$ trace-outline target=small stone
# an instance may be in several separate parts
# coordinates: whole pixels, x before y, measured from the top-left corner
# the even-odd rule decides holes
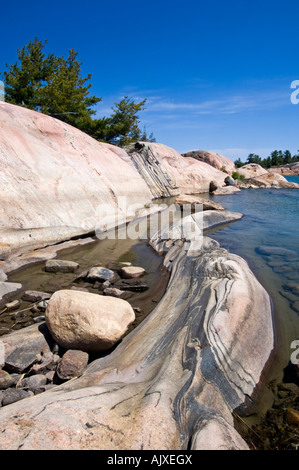
[[[42,300],[42,301],[38,303],[38,308],[41,310],[46,310],[46,309],[48,305],[48,301],[50,300]]]
[[[136,278],[140,277],[146,273],[145,269],[141,267],[129,266],[127,267],[125,267],[121,268],[121,273],[123,276],[124,277],[129,279],[132,278]]]
[[[143,292],[149,289],[149,287],[147,284],[143,283],[139,283],[135,282],[137,283],[120,284],[121,290],[136,292]]]
[[[47,380],[47,382],[48,382],[52,383],[55,375],[55,371],[49,371],[49,372],[45,374],[45,376]]]
[[[217,190],[218,188],[218,183],[215,181],[211,181],[210,183],[209,192],[213,192]]]
[[[29,372],[32,373],[39,374],[37,373],[43,372],[48,369],[48,370],[52,368],[54,366],[55,362],[54,355],[53,353],[49,351],[44,354],[40,363],[38,364],[34,364]]]
[[[45,321],[45,315],[42,315],[38,316],[34,318],[33,319],[34,322],[37,323]]]
[[[34,395],[33,392],[21,389],[11,388],[7,388],[3,393],[2,406],[5,406],[15,402]]]
[[[59,365],[57,369],[57,374],[60,379],[65,380],[69,380],[75,377],[81,376],[86,367],[88,363],[89,357],[88,353],[84,352],[80,350],[73,350],[69,349],[63,356]]]
[[[14,378],[8,373],[2,370],[0,370],[0,389],[5,389],[11,387],[14,383]]]
[[[50,299],[51,295],[52,294],[40,291],[34,291],[28,290],[27,292],[26,290],[22,298],[24,301],[31,302],[36,302]]]
[[[6,367],[11,370],[18,373],[21,373],[37,362],[37,358],[36,354],[30,351],[27,351],[21,348],[17,348],[6,358],[5,365]]]
[[[120,298],[126,294],[126,292],[116,288],[112,287],[105,288],[103,292],[104,294],[110,296]]]
[[[45,270],[47,272],[55,272],[53,273],[60,272],[69,273],[73,272],[79,267],[78,263],[66,260],[58,260],[54,259],[56,260],[50,260],[46,261]]]
[[[33,375],[22,380],[19,385],[20,388],[32,390],[33,392],[41,387],[47,383],[47,378],[42,374],[36,374],[38,375]]]
[[[111,281],[115,279],[116,275],[113,271],[103,267],[92,267],[88,272],[86,279],[87,281],[92,282],[101,281],[99,282]]]
[[[15,300],[13,301],[6,304],[5,303],[5,307],[8,311],[13,310],[19,307],[21,303],[19,300]]]

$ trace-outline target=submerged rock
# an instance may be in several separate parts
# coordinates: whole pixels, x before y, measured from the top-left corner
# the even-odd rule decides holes
[[[138,278],[144,275],[146,271],[145,270],[144,268],[135,266],[126,266],[121,268],[121,275],[125,278],[131,279],[132,278]]]
[[[220,205],[220,204],[210,200],[202,198],[202,197],[191,195],[179,195],[175,200],[175,204],[177,204],[182,207],[185,205],[189,205],[191,206],[191,210],[195,210],[197,206],[198,208],[199,206],[199,210],[225,210],[223,206]]]
[[[78,263],[66,260],[60,260],[54,259],[56,260],[50,260],[46,261],[45,270],[45,271],[50,272],[55,272],[53,273],[60,272],[69,273],[73,272],[79,267]]]
[[[128,302],[124,300],[111,297],[77,291],[65,290],[55,292],[49,302],[46,312],[46,323],[54,339],[58,344],[67,349],[78,349],[87,352],[99,352],[108,350],[120,340],[126,332],[129,326],[135,319],[134,311]]]
[[[87,271],[85,278],[87,282],[96,282],[98,281],[101,282],[110,281],[110,282],[116,279],[116,273],[113,271],[104,267],[94,267]]]

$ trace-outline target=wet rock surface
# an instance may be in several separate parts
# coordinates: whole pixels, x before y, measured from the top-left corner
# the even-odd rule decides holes
[[[242,403],[245,395],[250,395],[258,382],[261,371],[273,347],[271,309],[269,297],[253,276],[244,260],[220,248],[217,242],[206,238],[204,244],[196,255],[188,255],[181,240],[164,241],[166,255],[163,263],[172,273],[166,293],[150,316],[122,340],[112,352],[91,362],[81,376],[30,398],[1,408],[1,424],[0,443],[3,449],[13,448],[32,449],[184,449],[192,443],[192,449],[214,448],[247,449],[247,444],[233,428],[232,410]],[[214,447],[211,433],[218,438]],[[153,247],[159,244],[159,239],[154,239]],[[242,325],[242,342],[238,334]],[[25,431],[22,423],[30,422]]]

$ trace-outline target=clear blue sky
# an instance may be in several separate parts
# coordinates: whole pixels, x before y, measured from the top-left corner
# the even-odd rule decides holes
[[[238,0],[190,1],[164,0],[145,2],[133,0],[88,0],[84,2],[65,0],[46,2],[34,0],[22,1],[16,0],[12,3],[6,2],[0,6],[1,23],[0,72],[5,71],[5,62],[11,64],[17,60],[17,50],[37,36],[41,40],[48,39],[47,51],[66,56],[71,47],[78,51],[84,76],[91,72],[92,93],[103,98],[97,106],[99,115],[109,115],[114,102],[126,95],[137,100],[147,98],[147,109],[140,114],[141,126],[145,125],[148,133],[153,132],[157,141],[170,146],[181,152],[198,149],[216,150],[234,160],[239,157],[244,161],[251,151],[265,157],[274,149],[289,150],[294,154],[299,148],[299,106],[291,103],[291,82],[299,79],[299,4],[298,0]]]

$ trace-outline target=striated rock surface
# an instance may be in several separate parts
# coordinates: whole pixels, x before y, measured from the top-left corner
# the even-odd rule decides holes
[[[195,159],[206,163],[221,171],[226,171],[230,175],[235,169],[235,165],[233,161],[226,157],[218,153],[208,151],[204,150],[194,150],[196,151],[191,151],[183,154],[183,156],[188,158],[190,157]]]
[[[183,157],[173,149],[161,144],[140,142],[132,146],[127,149],[133,163],[140,174],[147,183],[153,197],[156,198],[179,195],[181,193],[189,194],[204,193],[208,193],[210,189],[210,185],[211,181],[215,181],[220,186],[225,185],[224,181],[227,174],[202,161],[198,161],[190,157]]]
[[[126,332],[129,326],[135,319],[135,315],[133,309],[127,301],[117,298],[78,291],[70,290],[62,290],[54,292],[48,304],[46,311],[46,322],[52,336],[59,345],[67,349],[78,349],[87,352],[99,352],[108,350],[118,342]]]
[[[244,402],[246,396],[251,396],[256,387],[273,348],[273,330],[270,298],[252,273],[244,260],[220,247],[216,241],[205,237],[199,249],[191,255],[185,248],[184,240],[163,239],[160,235],[150,242],[153,248],[166,252],[164,264],[172,272],[167,292],[155,309],[137,328],[127,335],[111,354],[92,362],[81,377],[25,400],[6,406],[0,410],[0,445],[2,449],[76,449],[143,450],[220,449],[248,449],[247,445],[234,429],[232,411]]]

